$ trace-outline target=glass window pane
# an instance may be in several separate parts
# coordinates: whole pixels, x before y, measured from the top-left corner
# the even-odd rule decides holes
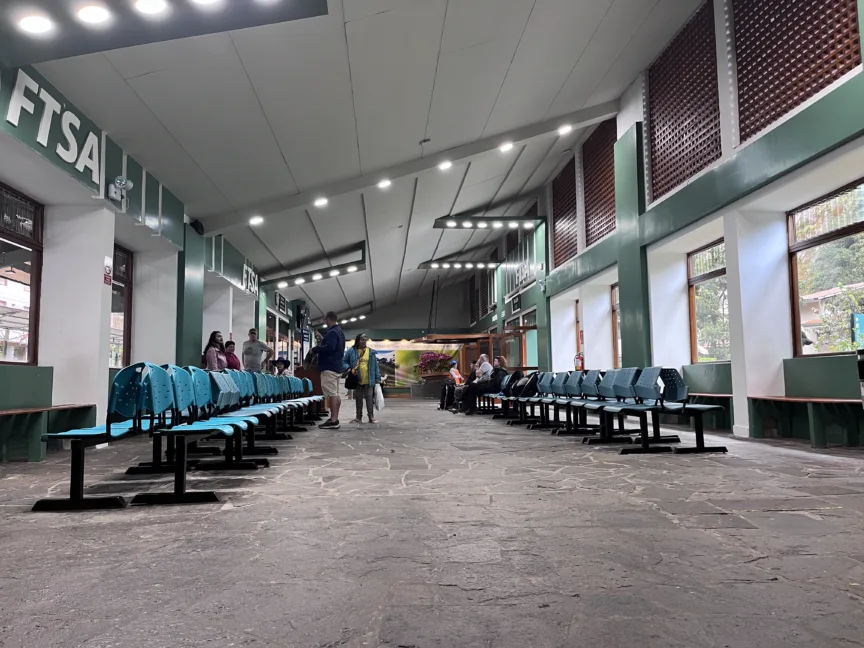
[[[830,198],[792,213],[794,221],[795,237],[795,242],[805,241],[862,221],[864,217],[864,185],[860,185]]]
[[[620,309],[615,309],[616,324],[617,346],[616,345],[617,353],[617,362],[616,367],[621,368],[623,365],[623,350],[621,340],[621,320]]]
[[[695,298],[695,322],[697,345],[697,362],[708,362],[727,361],[731,360],[729,329],[728,297],[726,276],[720,276],[694,286]]]
[[[30,250],[0,238],[0,361],[25,363],[29,361],[29,351],[32,316],[31,283],[34,253]]]
[[[718,270],[725,268],[725,243],[721,242],[711,247],[689,255],[690,271],[690,277],[694,279]]]
[[[532,312],[524,315],[522,319],[522,326],[536,326],[537,322],[537,311],[532,311]]]
[[[110,334],[110,341],[109,368],[124,368],[124,360],[126,320],[127,288],[122,284],[115,282],[112,285],[112,304]]]
[[[41,208],[35,203],[14,192],[7,190],[0,185],[0,228],[12,233],[41,243],[41,234],[37,229],[38,225],[37,218],[37,210]]]
[[[802,251],[795,255],[798,280],[798,296],[802,352],[806,355],[848,352],[864,347],[864,234],[858,234]]]

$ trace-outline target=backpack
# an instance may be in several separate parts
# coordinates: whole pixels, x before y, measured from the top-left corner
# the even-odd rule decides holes
[[[524,379],[523,372],[516,370],[511,376],[510,380],[507,385],[502,392],[505,396],[514,396],[513,391],[516,387],[518,382]]]
[[[537,385],[539,378],[539,374],[535,372],[528,376],[521,379],[512,390],[512,395],[515,397],[532,397],[538,394]]]

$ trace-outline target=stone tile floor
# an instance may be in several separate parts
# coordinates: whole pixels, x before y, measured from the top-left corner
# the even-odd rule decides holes
[[[190,474],[190,487],[216,489],[224,496],[220,504],[68,514],[33,514],[28,509],[37,498],[66,493],[68,453],[53,454],[45,464],[0,464],[0,646],[7,648],[263,646],[318,648],[541,648],[864,647],[864,455],[813,453],[804,449],[724,439],[729,455],[618,456],[617,449],[582,445],[577,438],[560,438],[479,417],[468,419],[436,411],[432,404],[391,401],[377,425],[345,425],[337,432],[312,429],[283,444],[269,469],[243,474]],[[121,470],[148,456],[147,439],[136,439],[88,453],[88,494],[127,493],[170,487],[170,478],[129,478]],[[684,432],[683,445],[693,445],[693,436]]]

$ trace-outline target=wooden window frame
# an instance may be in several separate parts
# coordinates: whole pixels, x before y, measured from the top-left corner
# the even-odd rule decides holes
[[[619,334],[618,317],[620,306],[616,297],[617,292],[620,284],[616,283],[611,286],[610,294],[612,313],[612,335],[613,357],[613,368],[617,369],[621,368],[622,361],[619,361],[620,351],[618,341]]]
[[[686,258],[687,268],[689,313],[691,364],[715,364],[710,362],[698,363],[698,347],[697,340],[696,317],[695,290],[696,286],[727,274],[727,267],[720,268],[710,272],[699,275],[692,275],[691,258],[698,254],[721,244],[725,244],[725,239],[722,237],[710,243],[688,253]],[[730,361],[721,360],[714,363],[725,363]]]
[[[825,195],[787,212],[787,229],[789,245],[789,284],[790,303],[792,312],[793,354],[795,358],[802,357],[825,357],[855,354],[855,351],[847,351],[807,354],[803,354],[801,335],[802,328],[800,319],[797,259],[797,254],[803,251],[815,248],[848,237],[864,233],[864,220],[803,241],[796,241],[795,215],[804,210],[837,197],[849,190],[864,184],[864,178],[860,178]]]
[[[33,229],[34,234],[33,238],[28,238],[0,227],[0,237],[22,247],[30,250],[33,256],[31,264],[29,329],[28,350],[28,357],[26,362],[13,362],[0,359],[0,365],[17,366],[38,366],[38,347],[41,313],[41,287],[44,244],[44,205],[7,185],[0,181],[0,187],[5,191],[35,205]]]
[[[112,282],[119,283],[123,286],[125,291],[124,314],[123,347],[123,356],[122,361],[123,367],[128,367],[131,363],[132,327],[132,310],[134,275],[134,252],[114,242],[114,256],[118,251],[128,257],[128,273],[127,278],[117,280],[112,277]]]

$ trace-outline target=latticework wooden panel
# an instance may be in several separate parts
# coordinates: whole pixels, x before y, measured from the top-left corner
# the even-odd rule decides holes
[[[585,211],[586,245],[590,246],[615,230],[616,225],[615,192],[614,149],[617,138],[617,123],[615,119],[602,122],[582,146],[582,155]]]
[[[479,310],[480,318],[488,314],[490,310],[489,299],[489,280],[488,271],[483,270],[478,273],[479,289]]]
[[[566,165],[552,183],[554,262],[556,266],[561,265],[577,254],[578,246],[577,195],[576,186],[576,162],[574,157]]]
[[[738,87],[738,103],[740,140],[746,141],[859,65],[862,61],[857,0],[732,0]]]
[[[707,0],[651,66],[648,75],[648,94],[652,200],[661,197],[720,158],[722,153],[716,48],[712,1]]]

